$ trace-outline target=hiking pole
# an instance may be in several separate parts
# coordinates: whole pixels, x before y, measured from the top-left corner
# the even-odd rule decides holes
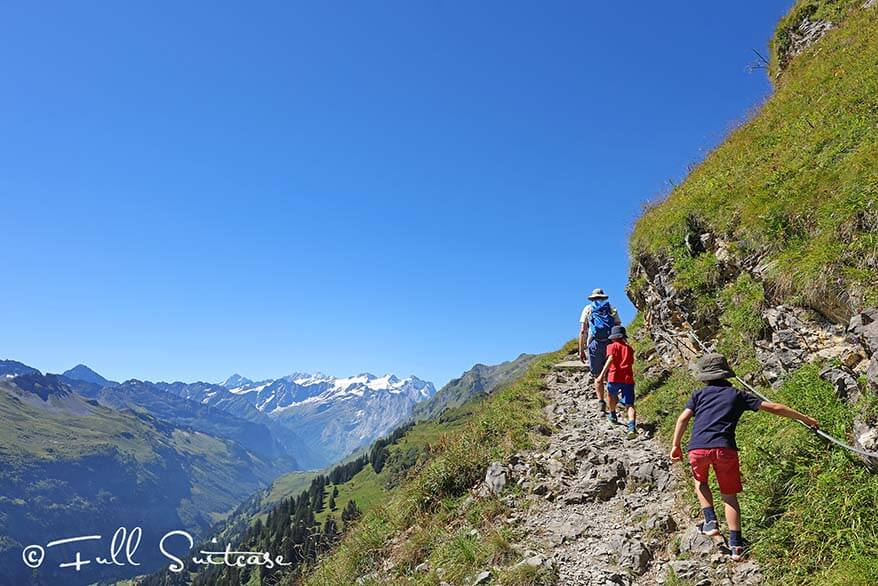
[[[812,427],[799,420],[794,420],[799,424],[825,440],[830,442],[844,449],[870,459],[871,462],[866,463],[873,467],[878,463],[878,452],[871,452],[852,446],[837,438],[817,428]],[[736,376],[734,378],[744,386],[749,391],[757,396],[764,401],[771,402],[769,398],[755,388],[740,377]],[[689,335],[700,347],[703,352],[709,352],[710,350],[693,331],[689,330]]]

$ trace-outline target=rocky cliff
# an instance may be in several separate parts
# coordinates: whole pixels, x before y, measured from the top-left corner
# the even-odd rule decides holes
[[[850,305],[839,304],[837,298],[801,306],[769,293],[775,287],[768,273],[771,252],[768,248],[743,255],[737,252],[735,246],[719,235],[693,227],[683,239],[689,258],[707,257],[704,265],[714,267],[710,282],[713,301],[705,307],[690,289],[679,286],[679,272],[672,260],[638,257],[631,270],[629,296],[639,311],[642,324],[639,335],[647,335],[651,344],[646,356],[649,366],[646,370],[654,381],[664,381],[674,368],[685,367],[703,353],[700,342],[714,349],[732,354],[738,361],[746,380],[752,384],[779,386],[785,376],[809,364],[820,366],[820,377],[834,385],[839,399],[856,406],[863,392],[878,393],[878,309],[870,308],[854,311]],[[868,450],[878,449],[878,433],[867,416],[857,420],[854,442]]]

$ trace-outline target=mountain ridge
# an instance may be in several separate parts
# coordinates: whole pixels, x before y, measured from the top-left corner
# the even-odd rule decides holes
[[[233,509],[244,497],[269,484],[284,469],[235,442],[155,418],[144,410],[116,409],[80,395],[59,375],[26,374],[0,380],[0,466],[3,470],[0,509],[0,578],[18,583],[57,583],[69,575],[48,562],[34,573],[21,563],[21,548],[31,543],[44,543],[65,534],[78,535],[84,530],[110,536],[119,526],[142,527],[145,541],[154,542],[165,532],[183,527],[197,536]],[[86,566],[76,578],[86,581],[124,577],[131,569],[94,566]],[[152,549],[143,552],[144,567],[154,567],[162,561]]]

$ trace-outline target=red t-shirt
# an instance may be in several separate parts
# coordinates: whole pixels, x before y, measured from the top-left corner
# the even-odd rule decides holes
[[[626,343],[616,340],[607,346],[607,358],[613,357],[609,367],[607,377],[608,382],[633,384],[635,382],[633,374],[634,354],[633,348]]]

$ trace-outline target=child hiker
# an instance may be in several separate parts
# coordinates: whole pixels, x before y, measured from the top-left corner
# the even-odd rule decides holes
[[[603,382],[599,376],[604,366],[606,358],[606,349],[609,342],[608,338],[614,325],[622,325],[617,312],[608,301],[608,297],[601,288],[596,288],[588,297],[590,303],[586,305],[582,311],[580,319],[579,348],[579,357],[582,362],[586,363],[586,347],[588,354],[587,362],[591,373],[595,378],[595,388],[601,412],[605,412],[604,387]]]
[[[670,459],[675,462],[682,459],[681,440],[690,418],[694,416],[695,420],[688,448],[688,456],[695,482],[695,490],[704,514],[703,533],[711,536],[720,534],[713,504],[713,497],[708,484],[709,468],[713,467],[725,507],[725,515],[729,530],[729,544],[732,560],[741,560],[744,552],[741,530],[740,508],[737,496],[742,487],[735,433],[737,424],[744,411],[763,411],[801,421],[811,427],[818,427],[817,421],[785,405],[762,400],[751,394],[736,389],[728,382],[735,374],[723,355],[712,353],[704,356],[695,365],[693,370],[694,378],[708,385],[693,393],[676,422]]]
[[[624,326],[614,326],[609,337],[610,342],[606,351],[606,362],[599,376],[600,380],[607,381],[606,389],[609,401],[609,406],[607,417],[611,423],[618,423],[616,411],[617,403],[627,408],[628,423],[628,439],[636,438],[636,412],[634,407],[635,387],[633,374],[634,350],[627,342],[627,334]]]

